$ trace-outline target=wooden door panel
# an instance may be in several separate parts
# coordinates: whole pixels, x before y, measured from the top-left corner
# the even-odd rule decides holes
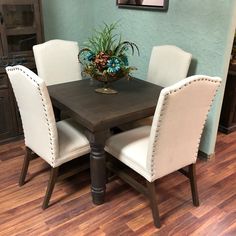
[[[0,140],[2,139],[6,139],[12,137],[16,135],[15,128],[15,121],[14,117],[12,113],[12,104],[10,98],[9,93],[7,89],[2,89],[4,90],[0,90]]]

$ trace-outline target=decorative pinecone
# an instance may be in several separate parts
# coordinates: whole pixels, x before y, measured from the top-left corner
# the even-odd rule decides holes
[[[107,64],[108,58],[109,60],[109,55],[108,55],[103,52],[99,52],[101,53],[97,54],[94,61],[99,71],[103,71],[105,68]]]

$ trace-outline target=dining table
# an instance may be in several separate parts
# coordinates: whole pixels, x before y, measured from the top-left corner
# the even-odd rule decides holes
[[[116,94],[104,94],[95,92],[96,88],[103,84],[91,79],[86,79],[48,86],[49,93],[53,106],[69,115],[84,128],[84,132],[89,141],[91,149],[90,156],[91,192],[93,203],[97,205],[104,203],[106,186],[106,162],[105,151],[104,149],[106,140],[111,134],[111,129],[120,125],[151,116],[154,114],[156,106],[162,87],[152,83],[136,78],[129,79],[131,80],[121,79],[111,84],[119,92]]]

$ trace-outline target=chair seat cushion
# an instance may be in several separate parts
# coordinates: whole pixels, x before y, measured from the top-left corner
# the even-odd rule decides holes
[[[151,128],[150,126],[143,126],[141,127],[124,132],[120,133],[109,138],[106,143],[105,150],[109,153],[134,170],[148,180],[152,179],[150,174],[147,168],[147,156],[149,141],[149,139]]]
[[[54,167],[58,166],[66,162],[90,152],[90,147],[89,142],[83,133],[83,128],[76,123],[73,119],[68,119],[57,122],[58,135],[59,145],[59,158],[55,160],[55,165]]]

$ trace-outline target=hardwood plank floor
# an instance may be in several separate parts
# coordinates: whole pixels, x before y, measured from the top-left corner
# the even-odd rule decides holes
[[[51,201],[51,206],[43,212],[41,207],[49,175],[49,167],[40,157],[31,161],[27,178],[27,182],[23,187],[18,187],[18,180],[22,164],[24,152],[24,145],[22,140],[6,144],[0,146],[0,235],[9,236],[42,235],[46,236],[75,235],[156,235],[205,235],[213,236],[224,235],[230,236],[236,235],[236,132],[226,135],[218,133],[216,148],[216,157],[209,161],[199,160],[197,164],[197,174],[200,204],[197,208],[192,205],[191,194],[188,180],[182,175],[176,172],[159,180],[156,187],[162,225],[161,229],[156,229],[153,225],[151,211],[148,205],[148,200],[117,178],[107,185],[106,203],[96,207],[91,203],[89,171],[85,171],[77,175],[57,183]]]

